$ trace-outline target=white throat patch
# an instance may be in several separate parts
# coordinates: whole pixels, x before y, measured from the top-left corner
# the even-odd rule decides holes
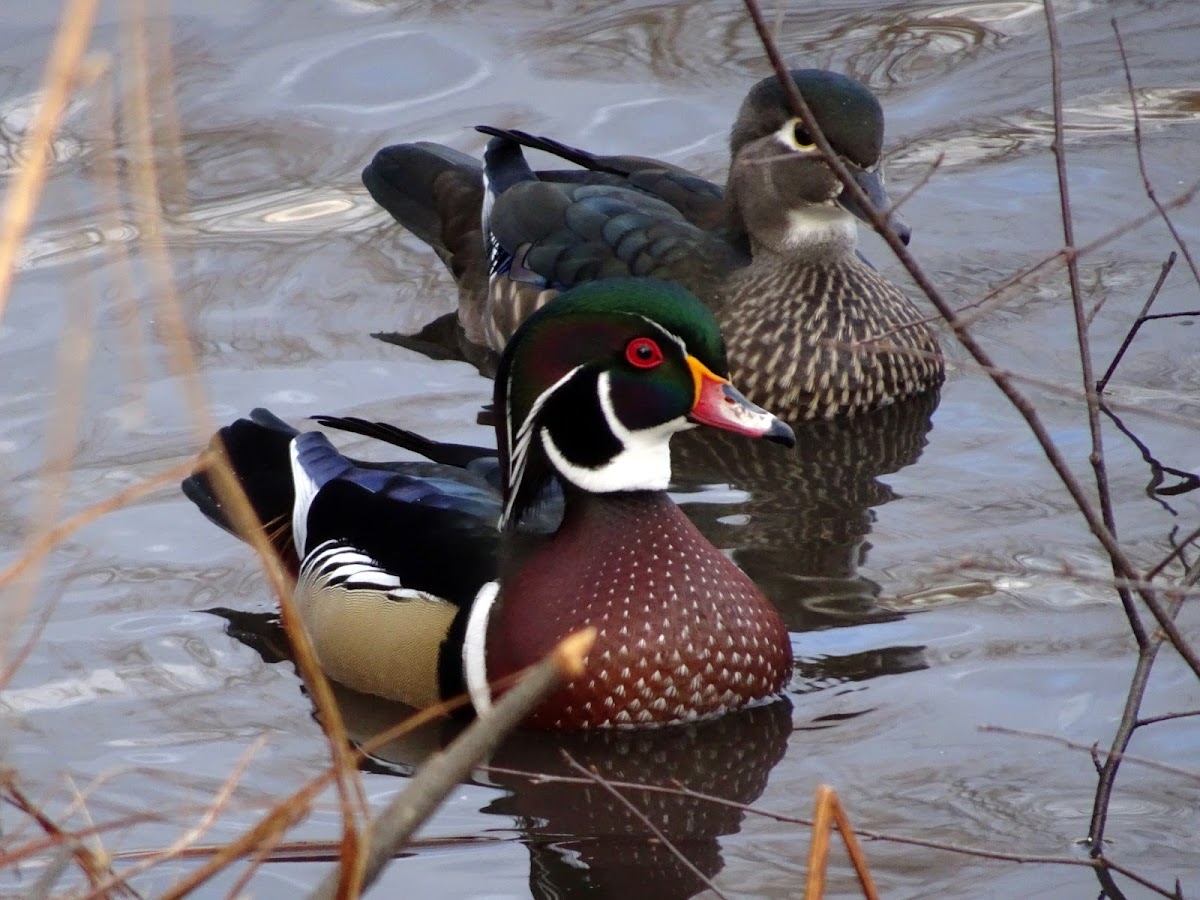
[[[812,205],[787,211],[787,226],[784,242],[787,247],[801,249],[820,248],[823,253],[829,248],[838,248],[849,252],[857,246],[858,228],[854,215],[832,202],[828,205]]]
[[[568,460],[555,443],[547,427],[540,429],[539,436],[549,459],[557,472],[575,486],[592,493],[603,493],[637,490],[666,490],[670,483],[671,471],[669,439],[672,434],[693,427],[685,418],[681,417],[651,428],[636,430],[627,429],[617,416],[611,398],[611,381],[609,373],[603,372],[598,379],[599,400],[607,423],[622,448],[608,463],[597,468],[579,466]]]

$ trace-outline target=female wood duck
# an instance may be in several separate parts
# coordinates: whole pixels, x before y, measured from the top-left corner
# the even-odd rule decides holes
[[[429,143],[402,144],[382,149],[362,174],[372,197],[437,252],[460,286],[458,319],[467,341],[500,350],[520,321],[556,292],[582,282],[621,275],[650,275],[684,284],[714,310],[728,343],[734,377],[750,398],[790,420],[832,417],[886,405],[939,385],[944,371],[937,341],[912,301],[858,256],[854,206],[799,120],[792,115],[783,89],[773,75],[754,85],[741,107],[730,136],[731,165],[725,190],[671,164],[641,157],[596,155],[523,132],[481,126],[491,136],[483,163],[447,147]],[[879,209],[889,206],[879,165],[883,134],[882,108],[870,90],[852,78],[809,68],[791,74],[831,144]],[[521,146],[544,150],[584,168],[534,173],[524,160]]]
[[[501,491],[494,490],[466,451],[461,469],[424,463],[362,464],[340,455],[321,432],[299,432],[260,409],[217,434],[261,521],[281,549],[295,549],[297,604],[325,672],[350,687],[420,707],[466,692],[477,712],[492,703],[490,684],[536,661],[568,634],[590,625],[598,630],[586,672],[537,709],[529,724],[549,729],[646,726],[708,717],[779,693],[791,676],[789,635],[776,610],[747,576],[701,535],[665,492],[670,479],[669,437],[698,423],[794,446],[792,429],[742,396],[729,382],[725,350],[716,321],[699,300],[677,285],[648,279],[618,279],[581,284],[528,317],[502,355],[495,390]],[[229,521],[204,470],[183,482],[183,490],[210,519],[229,530]],[[536,506],[554,479],[563,488],[562,522],[549,533],[530,533]]]

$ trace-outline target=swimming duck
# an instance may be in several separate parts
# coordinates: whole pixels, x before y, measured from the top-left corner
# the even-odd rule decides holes
[[[558,291],[593,279],[625,275],[649,275],[682,283],[713,309],[728,343],[734,379],[752,400],[793,421],[852,414],[924,392],[940,384],[944,370],[937,340],[912,300],[858,256],[855,214],[861,215],[791,109],[781,86],[773,75],[755,84],[742,104],[730,135],[731,164],[725,189],[672,164],[637,156],[602,156],[520,131],[480,126],[491,137],[482,162],[450,148],[427,142],[395,145],[379,151],[362,175],[372,197],[440,256],[459,286],[458,321],[466,341],[499,351],[524,317]],[[870,89],[851,78],[823,70],[803,69],[790,73],[831,144],[879,209],[889,206],[880,167],[884,123],[881,107]],[[583,168],[534,173],[523,157],[522,146],[544,150]],[[893,227],[907,237],[907,228],[893,219]]]
[[[297,606],[326,674],[353,688],[421,708],[465,692],[478,713],[491,707],[492,683],[538,660],[566,635],[589,625],[598,629],[585,674],[549,698],[528,721],[534,727],[566,730],[657,725],[707,717],[776,695],[789,680],[792,662],[788,633],[776,609],[742,571],[706,540],[668,496],[670,435],[698,424],[795,446],[791,428],[741,395],[729,381],[725,348],[715,319],[700,301],[678,285],[648,279],[618,279],[581,284],[532,314],[516,331],[501,357],[494,393],[500,490],[493,488],[481,456],[465,447],[455,466],[420,463],[361,463],[341,455],[322,432],[300,432],[260,409],[217,434],[260,519],[281,550],[294,555]],[[230,522],[203,467],[182,488],[211,520],[231,531]],[[537,505],[554,481],[561,486],[562,520],[550,529],[538,528]]]

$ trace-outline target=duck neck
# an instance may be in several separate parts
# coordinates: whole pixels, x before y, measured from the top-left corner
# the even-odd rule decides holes
[[[625,490],[602,493],[589,492],[570,485],[564,485],[564,513],[562,522],[556,534],[567,536],[579,530],[587,532],[593,529],[623,529],[647,521],[660,514],[677,508],[664,490]]]

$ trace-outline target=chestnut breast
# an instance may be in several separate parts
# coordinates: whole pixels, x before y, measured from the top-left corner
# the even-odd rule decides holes
[[[598,630],[586,673],[552,696],[528,722],[534,726],[559,729],[643,725],[685,721],[730,710],[781,691],[790,676],[792,662],[789,637],[779,614],[754,583],[730,560],[710,544],[667,495],[658,491],[576,496],[570,499],[562,527],[505,581],[487,629],[487,674],[491,681],[534,663],[567,634],[592,625]]]

